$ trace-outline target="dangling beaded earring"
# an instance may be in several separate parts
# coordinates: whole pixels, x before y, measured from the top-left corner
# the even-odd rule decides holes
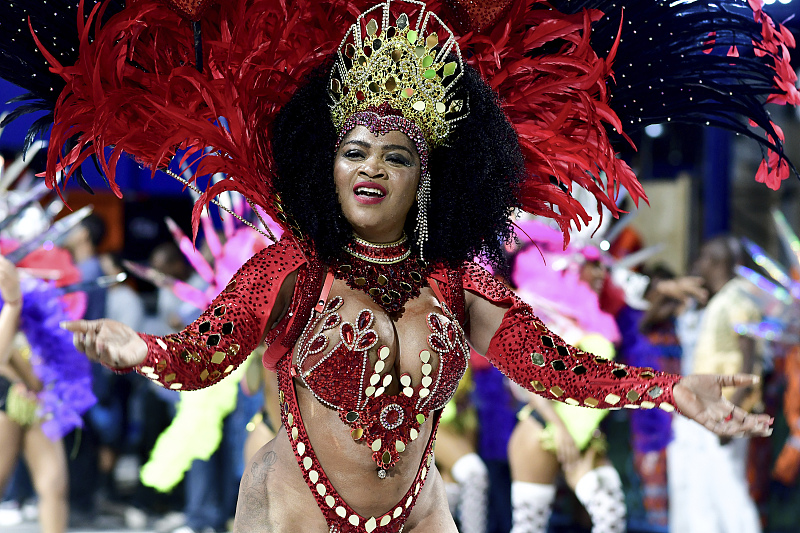
[[[428,239],[427,211],[430,204],[430,176],[426,170],[421,178],[419,187],[416,194],[418,209],[416,226],[415,231],[417,244],[419,248],[419,256],[422,261],[425,261],[424,256],[424,244]]]

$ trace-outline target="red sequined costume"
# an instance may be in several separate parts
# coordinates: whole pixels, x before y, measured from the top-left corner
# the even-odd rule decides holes
[[[353,439],[362,442],[380,470],[393,467],[409,442],[418,438],[420,426],[430,417],[438,424],[438,412],[453,394],[465,370],[469,352],[464,331],[466,324],[464,290],[471,291],[508,310],[485,355],[503,372],[532,391],[573,404],[601,408],[657,408],[673,411],[672,387],[679,377],[644,369],[636,369],[597,358],[564,343],[536,318],[531,308],[477,264],[466,264],[460,269],[432,268],[426,281],[438,298],[442,311],[427,314],[429,350],[419,352],[422,380],[414,384],[408,374],[400,375],[400,394],[383,394],[393,377],[385,362],[389,351],[371,327],[376,311],[364,309],[356,316],[341,316],[342,296],[327,297],[333,278],[347,280],[350,273],[363,267],[339,264],[335,271],[307,258],[293,238],[285,238],[249,260],[203,315],[181,333],[160,337],[142,334],[149,347],[148,357],[136,370],[163,386],[183,390],[201,388],[233,371],[260,342],[280,287],[289,274],[297,272],[297,281],[288,313],[268,334],[264,364],[278,370],[283,423],[304,476],[333,532],[361,531],[398,532],[408,516],[430,467],[435,426],[414,480],[403,499],[379,517],[361,517],[337,494],[316,457],[304,427],[295,392],[295,381],[303,382],[320,402],[337,411],[343,423],[350,426]],[[408,257],[409,266],[396,269],[420,276],[415,258]],[[338,334],[324,334],[338,328]]]

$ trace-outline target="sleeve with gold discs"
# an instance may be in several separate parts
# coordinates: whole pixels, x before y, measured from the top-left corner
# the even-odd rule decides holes
[[[464,288],[480,295],[497,304],[508,307],[501,324],[491,340],[486,357],[509,378],[531,391],[548,398],[574,405],[606,409],[626,408],[637,409],[659,408],[668,412],[676,411],[672,389],[682,376],[658,372],[650,368],[637,368],[606,360],[569,345],[547,328],[534,314],[532,308],[517,297],[513,292],[478,265],[470,264],[465,269]]]
[[[160,337],[146,334],[139,335],[148,345],[148,356],[134,370],[165,387],[175,390],[191,390],[203,388],[213,384],[230,373],[243,362],[257,346],[261,339],[278,293],[284,280],[304,260],[301,252],[288,238],[261,251],[246,262],[204,313],[181,332]]]

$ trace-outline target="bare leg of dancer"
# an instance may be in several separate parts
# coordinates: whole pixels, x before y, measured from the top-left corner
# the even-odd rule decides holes
[[[23,446],[25,458],[29,468],[35,490],[39,498],[39,519],[42,533],[64,533],[67,527],[68,517],[68,475],[66,454],[61,439],[55,442],[48,438],[43,432],[40,425],[37,424],[25,430]]]
[[[555,482],[560,466],[555,454],[542,449],[540,438],[543,428],[541,424],[529,416],[519,421],[509,441],[509,460],[512,479],[513,533],[544,533],[547,528],[556,491]]]
[[[5,412],[0,411],[0,492],[4,491],[10,479],[18,460],[22,444],[22,428],[15,422],[10,419]]]

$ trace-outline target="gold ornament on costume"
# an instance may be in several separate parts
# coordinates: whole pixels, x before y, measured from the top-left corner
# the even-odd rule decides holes
[[[390,1],[375,6],[360,15],[348,31],[338,50],[338,56],[331,72],[329,90],[332,100],[332,119],[339,133],[349,117],[355,113],[387,104],[420,128],[430,149],[443,144],[455,123],[465,117],[469,111],[466,92],[458,90],[457,82],[463,74],[463,65],[455,36],[437,15],[426,10],[426,3],[414,0]],[[389,21],[398,11],[393,26]]]

